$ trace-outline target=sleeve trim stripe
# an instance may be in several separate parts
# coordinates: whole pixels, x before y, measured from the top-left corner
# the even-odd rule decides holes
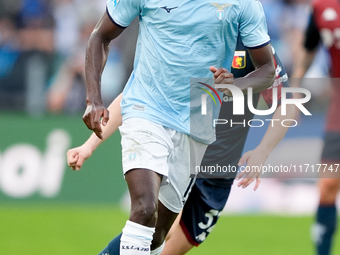
[[[258,49],[263,47],[269,44],[270,44],[271,40],[268,40],[267,42],[259,44],[260,45],[252,46],[253,47],[244,46],[248,49]]]
[[[108,16],[113,23],[113,24],[122,29],[123,29],[127,28],[117,23],[111,16],[108,10],[108,8],[106,8],[106,11]]]

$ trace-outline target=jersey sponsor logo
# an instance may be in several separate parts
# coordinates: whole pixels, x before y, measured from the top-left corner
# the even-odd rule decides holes
[[[266,89],[269,90],[273,88],[273,87],[277,87],[284,83],[288,81],[288,76],[286,72],[284,75],[276,77],[274,82],[272,86]]]
[[[233,60],[232,65],[233,68],[236,69],[242,69],[246,67],[246,52],[244,51],[235,51]]]
[[[232,96],[224,95],[222,100],[224,101],[222,102],[233,102],[233,97]]]
[[[217,19],[219,20],[223,20],[225,16],[225,8],[232,6],[232,4],[225,4],[213,3],[209,3],[212,5],[216,7],[217,8],[215,14]]]
[[[275,70],[275,77],[278,77],[282,70],[282,67],[279,65],[278,64]]]
[[[331,7],[326,9],[325,9],[323,13],[322,14],[323,19],[326,21],[333,21],[337,19],[338,15],[336,11],[332,8]]]
[[[163,9],[168,13],[170,13],[171,10],[179,8],[177,7],[179,6],[169,8],[166,6],[162,7],[159,8]]]

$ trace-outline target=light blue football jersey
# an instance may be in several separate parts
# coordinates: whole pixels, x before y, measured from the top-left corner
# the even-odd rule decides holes
[[[245,46],[251,48],[260,47],[270,42],[268,34],[264,13],[260,2],[256,0],[158,0],[107,0],[107,12],[112,21],[118,26],[127,27],[135,17],[139,15],[139,31],[134,64],[134,70],[129,79],[123,92],[123,99],[121,104],[123,120],[133,117],[144,118],[156,123],[190,135],[195,139],[208,144],[215,140],[215,134],[212,121],[207,125],[209,130],[194,132],[190,125],[190,102],[201,99],[190,97],[190,78],[212,78],[213,74],[209,70],[210,66],[220,67],[225,66],[230,70],[237,39],[238,32]],[[219,109],[215,109],[213,114],[217,119]],[[196,108],[195,112],[200,112]]]

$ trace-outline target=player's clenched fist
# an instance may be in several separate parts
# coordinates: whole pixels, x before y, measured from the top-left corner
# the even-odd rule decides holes
[[[92,151],[88,146],[84,145],[82,145],[82,146],[70,149],[67,153],[67,161],[72,170],[80,170],[85,160],[91,156],[92,155]]]
[[[214,75],[214,83],[217,84],[222,84],[233,85],[234,83],[234,78],[233,74],[229,72],[226,68],[223,68],[221,67],[217,69],[216,67],[212,66],[211,65],[210,70]],[[231,95],[231,92],[226,88],[219,88],[218,91],[223,92],[228,95]]]

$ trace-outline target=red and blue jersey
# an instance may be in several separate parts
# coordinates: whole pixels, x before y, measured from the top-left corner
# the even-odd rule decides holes
[[[231,125],[227,124],[225,125],[216,125],[216,141],[210,145],[208,147],[201,165],[206,167],[219,165],[220,166],[234,166],[236,169],[244,147],[249,129],[249,125],[241,125],[243,124]],[[253,93],[254,108],[257,104],[261,96],[270,108],[273,102],[272,93],[274,87],[278,88],[278,105],[280,104],[281,94],[281,87],[289,87],[288,78],[287,74],[279,58],[274,51],[274,60],[276,68],[276,78],[273,86],[257,93]],[[231,71],[234,75],[234,78],[243,77],[254,70],[251,60],[246,48],[245,48],[240,40],[238,40],[237,47],[235,52]],[[219,117],[221,119],[230,121],[231,120],[235,123],[248,123],[249,120],[253,119],[254,115],[245,104],[245,111],[244,115],[233,115],[233,97],[231,96],[224,95]],[[206,181],[214,185],[223,186],[227,183],[232,181],[236,173],[229,172],[227,173],[223,172],[219,173],[212,174],[198,173],[198,178],[206,178]],[[244,102],[246,102],[247,95],[246,94]]]
[[[310,19],[305,38],[305,48],[310,51],[315,51],[320,42],[328,49],[331,59],[331,78],[340,78],[340,1],[336,0],[329,0],[325,1],[321,0],[317,0],[312,3],[313,10],[311,14]],[[337,79],[332,79],[332,90],[326,125],[326,130],[333,132],[340,132],[340,120],[338,117],[338,111],[340,107],[340,85]]]

